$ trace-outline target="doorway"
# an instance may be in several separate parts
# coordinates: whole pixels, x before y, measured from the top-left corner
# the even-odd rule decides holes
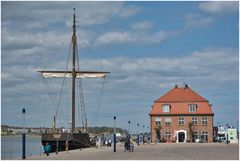
[[[183,132],[179,132],[178,135],[178,142],[184,142],[185,140],[185,133]]]

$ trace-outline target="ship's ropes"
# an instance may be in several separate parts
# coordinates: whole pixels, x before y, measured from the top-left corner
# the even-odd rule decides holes
[[[99,97],[98,95],[97,99],[97,102],[95,110],[95,116],[93,120],[92,121],[92,126],[96,125],[96,124],[98,121],[99,116],[102,105],[102,100],[104,92],[104,88],[105,82],[106,77],[104,78],[103,79],[100,85]]]
[[[56,106],[55,115],[57,121],[60,115],[61,115],[62,111],[61,107],[63,106],[63,99],[64,85],[67,79],[65,78],[67,77],[63,77],[62,84],[61,82],[60,94],[58,99],[53,96],[52,91],[50,88],[49,83],[47,79],[47,78],[42,77],[42,79],[44,83],[45,87],[47,90],[50,100],[53,102],[54,106]],[[66,67],[65,69],[66,73],[65,76],[67,73],[67,71],[69,63],[70,56],[71,52],[71,49],[72,43],[69,48],[68,56],[67,61]],[[47,68],[48,64],[47,65],[46,63],[45,68]],[[66,112],[67,118],[68,116],[68,112]],[[53,55],[56,55],[57,51],[56,53]],[[67,87],[66,90],[67,92]],[[59,121],[61,121],[60,119]]]
[[[52,102],[55,107],[57,104],[57,102],[56,98],[53,97],[52,92],[47,79],[41,79],[43,80],[42,82],[46,89],[51,102]],[[50,61],[52,61],[56,55],[60,50],[60,49],[64,44],[64,40],[57,48],[53,54],[51,54],[50,59],[45,63],[44,68],[45,69],[47,68],[50,63]],[[42,78],[44,78],[43,76]]]
[[[81,108],[79,109],[78,107],[78,120],[79,123],[82,124],[83,129],[84,131],[87,130],[87,120],[85,106],[84,100],[83,89],[82,78],[79,78],[78,81],[78,85],[79,91],[78,89],[79,93],[78,92],[79,96],[79,105],[77,106]],[[76,49],[77,65],[77,70],[80,71],[80,66],[78,54],[78,50],[77,43],[76,44]],[[80,116],[81,118],[81,123],[80,122]]]
[[[86,133],[87,132],[88,124],[89,123],[88,120],[85,108],[86,107],[84,101],[84,96],[83,92],[84,90],[83,86],[84,80],[83,82],[81,78],[79,80],[79,89],[80,107],[78,116],[79,120],[78,120],[80,124],[80,115],[81,117],[81,122],[83,129]],[[93,118],[90,123],[90,126],[95,126],[98,121],[98,119],[102,105],[102,100],[104,92],[105,82],[107,78],[108,77],[104,77],[104,78],[99,80],[100,82],[99,81],[100,86],[95,90],[100,92],[97,94],[96,103],[95,103],[96,105]],[[76,53],[77,59],[78,68],[80,71],[80,66],[78,56],[78,47]],[[99,63],[98,66],[100,66],[101,70],[103,70],[103,69],[102,65],[100,61],[95,61]],[[88,53],[92,53],[91,48],[86,48],[88,49]]]
[[[54,53],[53,51],[53,53],[50,57],[49,59],[44,66],[45,70],[47,68],[50,63],[54,58],[59,51],[60,51],[61,47],[63,47],[63,46],[65,42],[63,41],[58,47]]]

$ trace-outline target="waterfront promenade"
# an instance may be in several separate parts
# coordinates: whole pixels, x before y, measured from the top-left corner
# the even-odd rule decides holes
[[[185,143],[181,144],[148,144],[137,146],[136,144],[134,152],[124,152],[124,147],[120,144],[117,145],[117,150],[114,154],[113,147],[103,147],[99,149],[95,148],[90,148],[79,150],[73,150],[68,152],[59,152],[57,156],[55,153],[50,154],[50,156],[44,156],[46,155],[28,157],[27,159],[34,160],[239,160],[239,148],[238,144],[229,144],[207,143]]]

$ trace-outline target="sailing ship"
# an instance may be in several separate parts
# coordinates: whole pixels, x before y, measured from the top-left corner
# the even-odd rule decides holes
[[[53,129],[42,134],[41,139],[43,147],[48,142],[51,146],[51,152],[55,152],[74,149],[85,148],[92,146],[95,143],[91,142],[89,134],[87,130],[87,122],[86,113],[85,116],[85,122],[83,126],[83,131],[77,131],[75,126],[76,126],[75,122],[76,90],[76,79],[89,78],[105,78],[111,72],[95,71],[81,71],[76,68],[78,61],[77,48],[76,19],[75,10],[74,8],[73,17],[72,34],[71,41],[71,45],[70,45],[72,57],[72,68],[71,70],[61,71],[38,71],[43,78],[53,77],[58,78],[71,78],[71,82],[72,90],[71,94],[72,100],[71,107],[72,105],[72,115],[71,128],[70,132],[66,132],[58,131],[56,127],[56,123],[55,116],[54,117]],[[83,97],[80,98],[83,99]],[[82,101],[84,100],[79,100]]]

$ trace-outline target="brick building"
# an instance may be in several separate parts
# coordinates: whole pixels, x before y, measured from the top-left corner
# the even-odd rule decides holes
[[[178,87],[177,85],[163,96],[156,100],[155,100],[150,113],[150,122],[151,142],[159,141],[176,142],[195,142],[198,140],[205,142],[213,142],[213,118],[214,114],[208,100],[207,100],[195,92],[186,84],[184,87]]]

